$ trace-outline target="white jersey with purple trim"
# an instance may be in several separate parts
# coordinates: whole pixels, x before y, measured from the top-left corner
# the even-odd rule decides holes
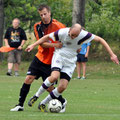
[[[61,55],[61,56],[66,57],[70,59],[74,58],[75,56],[76,58],[77,53],[77,51],[76,53],[77,49],[79,49],[82,43],[87,43],[93,40],[95,36],[95,35],[88,32],[84,30],[81,30],[80,34],[74,39],[71,39],[70,35],[69,37],[69,32],[70,28],[64,28],[62,29],[61,29],[57,31],[50,34],[49,33],[49,37],[53,39],[55,41],[61,41],[63,43],[63,47],[59,49],[56,49],[55,52],[56,54],[56,52]]]
[[[69,32],[70,28],[65,28],[61,29],[57,31],[50,34],[49,33],[49,37],[53,39],[55,41],[61,41],[63,43],[63,47],[59,49],[56,49],[53,56],[52,61],[51,67],[54,68],[59,68],[61,71],[62,72],[66,73],[71,79],[73,73],[76,66],[76,64],[77,56],[76,58],[77,53],[77,49],[79,49],[81,44],[84,43],[91,42],[89,41],[93,40],[95,35],[92,34],[86,31],[82,30],[81,31],[79,35],[74,39],[71,39],[69,35]]]

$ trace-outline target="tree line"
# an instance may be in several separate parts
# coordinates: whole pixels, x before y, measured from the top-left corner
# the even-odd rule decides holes
[[[72,23],[78,22],[78,23],[82,24],[85,28],[87,30],[104,38],[109,42],[110,40],[110,42],[114,40],[114,42],[119,42],[120,40],[120,6],[120,0],[19,0],[4,0],[4,3],[3,2],[3,0],[0,0],[0,24],[1,23],[3,23],[1,16],[3,16],[2,11],[3,10],[4,12],[4,26],[2,25],[4,27],[4,31],[10,26],[13,19],[14,18],[18,17],[21,21],[21,27],[28,31],[33,32],[33,26],[36,22],[40,21],[40,17],[37,11],[37,9],[41,3],[48,4],[52,9],[52,17],[58,20],[63,23],[68,27],[72,25]],[[2,33],[3,35],[2,31],[0,31],[0,37],[1,37]],[[2,43],[2,38],[1,38],[0,42],[0,46]],[[3,7],[1,7],[1,4],[3,3]]]

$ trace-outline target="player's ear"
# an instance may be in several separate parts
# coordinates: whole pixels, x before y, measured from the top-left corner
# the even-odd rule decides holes
[[[70,37],[70,28],[68,34]]]

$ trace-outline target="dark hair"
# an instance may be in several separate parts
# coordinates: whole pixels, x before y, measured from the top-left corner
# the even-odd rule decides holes
[[[51,11],[51,9],[48,5],[42,4],[41,4],[38,9],[40,11],[42,11],[45,7],[48,11],[49,13]]]

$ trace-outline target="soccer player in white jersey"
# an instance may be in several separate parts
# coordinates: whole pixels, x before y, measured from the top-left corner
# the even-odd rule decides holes
[[[107,43],[104,39],[100,37],[90,33],[86,31],[81,28],[81,25],[77,24],[75,24],[70,28],[64,28],[52,33],[45,36],[33,44],[27,47],[26,50],[26,51],[30,52],[36,45],[39,45],[49,40],[49,38],[51,38],[55,41],[59,41],[63,44],[62,48],[56,49],[53,56],[52,61],[52,65],[51,69],[52,71],[50,76],[44,81],[42,85],[36,93],[35,95],[38,97],[50,86],[60,77],[60,81],[57,88],[56,88],[42,101],[41,102],[38,107],[42,112],[46,111],[45,107],[45,103],[46,104],[52,99],[58,98],[67,87],[76,66],[76,58],[77,50],[80,46],[82,43],[86,43],[92,41],[92,40],[100,42],[106,49],[107,51],[110,55],[111,59],[114,63],[119,64],[119,61],[117,57],[113,52]],[[65,112],[65,107],[67,103],[67,100],[66,103],[62,106],[64,107],[61,112]]]

